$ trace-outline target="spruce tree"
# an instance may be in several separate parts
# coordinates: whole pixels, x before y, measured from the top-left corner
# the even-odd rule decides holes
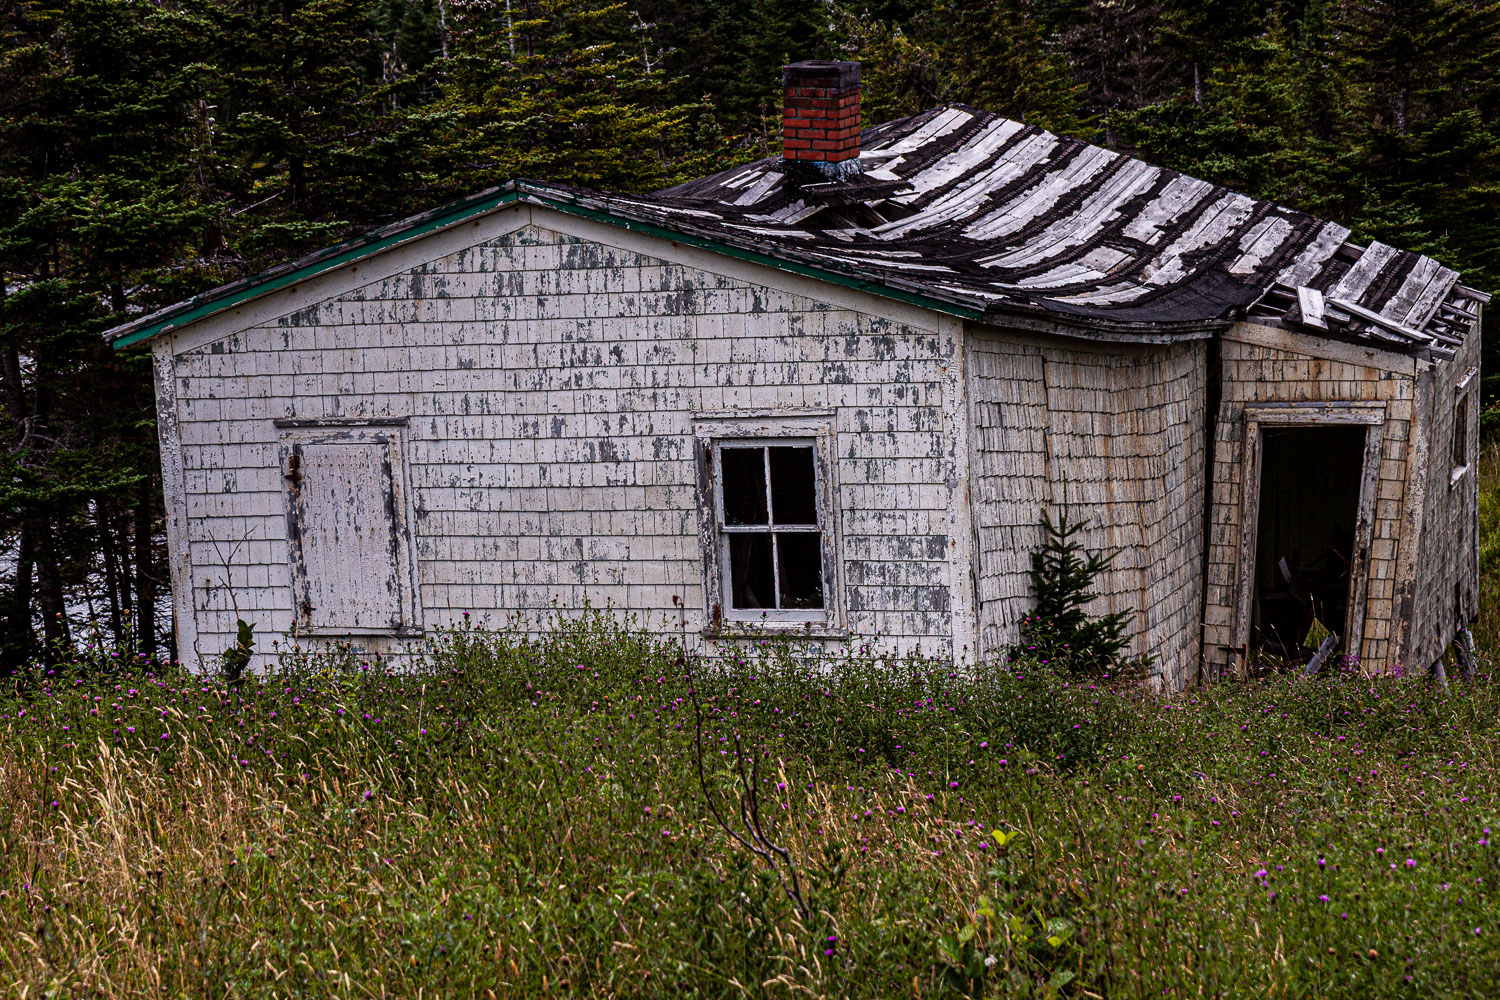
[[[1333,54],[1351,90],[1351,104],[1347,148],[1360,165],[1349,214],[1359,234],[1432,255],[1464,271],[1466,280],[1488,290],[1500,282],[1500,200],[1494,194],[1494,179],[1500,171],[1500,79],[1494,68],[1500,61],[1500,3],[1465,0],[1374,0],[1342,8],[1338,21],[1338,45]]]
[[[1105,671],[1121,666],[1121,654],[1130,642],[1125,633],[1132,616],[1131,612],[1117,612],[1094,618],[1084,609],[1095,597],[1091,590],[1098,577],[1107,570],[1114,556],[1088,550],[1078,538],[1087,523],[1070,521],[1065,511],[1055,523],[1048,512],[1043,512],[1044,545],[1033,554],[1029,578],[1035,600],[1034,610],[1020,625],[1021,643],[1012,652],[1013,657],[1026,657],[1060,669],[1082,673]]]
[[[1143,0],[1091,0],[1086,9],[1080,12],[1061,37],[1077,79],[1086,86],[1086,103],[1091,112],[1102,115],[1119,109],[1132,110],[1147,106],[1169,95],[1173,81],[1173,62],[1160,34],[1161,5]]]
[[[202,94],[201,12],[132,0],[68,0],[58,4],[16,3],[0,9],[0,27],[9,51],[0,66],[0,281],[0,402],[6,446],[0,449],[0,543],[8,551],[10,571],[0,585],[0,669],[18,670],[44,649],[73,640],[74,612],[102,619],[106,632],[131,633],[151,653],[164,626],[154,615],[164,584],[160,546],[160,503],[148,358],[115,358],[97,334],[128,311],[160,304],[145,276],[194,245],[209,216],[191,183],[193,128],[184,111]],[[96,568],[103,561],[106,594],[99,594]]]
[[[943,40],[940,74],[943,96],[1069,136],[1089,138],[1093,126],[1083,111],[1084,88],[1074,77],[1057,36],[1049,31],[1049,25],[1035,14],[1030,0],[947,0],[936,5],[925,26],[928,38]]]
[[[875,123],[888,114],[908,114],[942,102],[961,102],[1069,136],[1089,138],[1094,125],[1084,108],[1084,87],[1074,78],[1058,35],[1028,0],[941,0],[903,27],[867,17],[847,17],[841,22],[851,57],[871,65],[865,83],[866,122]]]
[[[662,69],[646,69],[641,52],[643,42],[624,5],[596,0],[515,0],[510,10],[473,7],[453,11],[449,57],[440,69],[441,99],[412,115],[432,136],[427,167],[447,174],[456,186],[472,190],[519,176],[625,191],[647,190],[704,173],[718,164],[716,147],[700,152],[693,147],[700,105],[671,104]]]

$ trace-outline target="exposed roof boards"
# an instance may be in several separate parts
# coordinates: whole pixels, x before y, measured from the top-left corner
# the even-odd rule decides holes
[[[285,267],[215,290],[110,331],[120,347],[222,308],[520,200],[660,235],[967,316],[1003,322],[1005,317],[1031,313],[1075,326],[1140,336],[1211,328],[1247,316],[1305,326],[1321,334],[1375,340],[1384,346],[1449,353],[1472,325],[1482,294],[1460,286],[1457,273],[1423,256],[1376,243],[1363,248],[1351,244],[1343,226],[976,109],[948,105],[869,129],[862,134],[861,174],[839,184],[771,157],[649,195],[615,195],[535,182],[518,182],[407,220]],[[1323,296],[1323,325],[1303,322],[1301,288]]]

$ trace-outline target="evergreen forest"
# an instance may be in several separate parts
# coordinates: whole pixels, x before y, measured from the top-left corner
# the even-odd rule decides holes
[[[21,668],[47,644],[121,643],[151,656],[166,654],[171,627],[149,350],[111,351],[100,333],[127,319],[387,222],[518,176],[624,191],[648,191],[778,151],[780,66],[798,58],[847,58],[862,62],[866,125],[952,101],[974,105],[1349,224],[1357,235],[1428,254],[1463,272],[1468,285],[1500,292],[1500,2],[1490,0],[313,0],[0,0],[0,603],[0,672]]]

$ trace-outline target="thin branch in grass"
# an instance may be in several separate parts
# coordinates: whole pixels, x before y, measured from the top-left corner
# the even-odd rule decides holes
[[[734,734],[736,772],[743,789],[738,798],[738,808],[745,832],[741,832],[728,822],[707,782],[702,743],[702,718],[695,671],[687,666],[688,693],[694,709],[694,753],[699,784],[711,816],[730,838],[764,861],[776,875],[788,899],[803,920],[810,919],[811,911],[804,899],[795,865],[788,850],[771,839],[765,832],[761,821],[757,791],[759,779],[758,758],[752,756],[751,772],[747,777],[744,766],[744,755],[739,733]],[[684,656],[678,662],[687,665]]]

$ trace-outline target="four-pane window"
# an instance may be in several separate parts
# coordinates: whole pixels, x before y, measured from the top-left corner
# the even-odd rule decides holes
[[[825,530],[819,515],[819,477],[813,440],[786,439],[773,441],[728,441],[715,444],[719,560],[725,615],[743,620],[826,621]]]

